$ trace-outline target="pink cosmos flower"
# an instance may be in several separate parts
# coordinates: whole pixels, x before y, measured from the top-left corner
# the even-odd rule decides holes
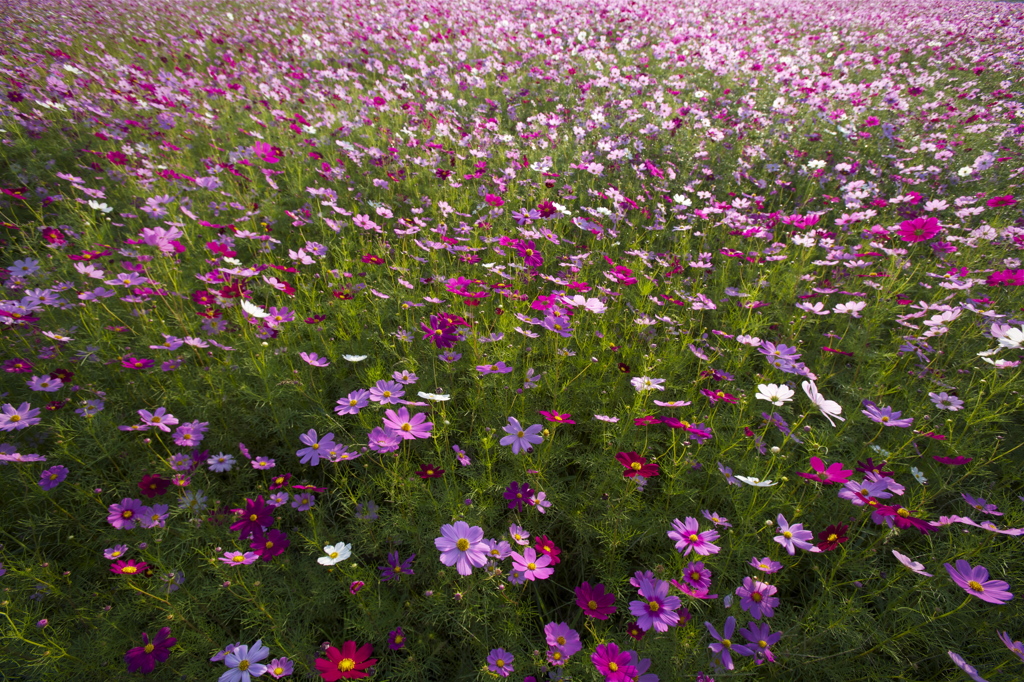
[[[536,550],[528,546],[521,554],[513,551],[511,554],[515,570],[522,571],[524,576],[528,580],[545,579],[553,575],[554,569],[550,568],[551,558],[544,554],[537,554]]]
[[[905,242],[921,242],[932,238],[941,231],[938,219],[934,217],[918,218],[910,220],[903,221],[896,235]]]
[[[756,620],[763,618],[771,618],[774,614],[774,607],[779,604],[779,599],[773,596],[777,591],[776,587],[746,576],[741,587],[737,588],[736,595],[741,597],[740,607],[747,612]]]
[[[383,422],[385,428],[391,429],[399,437],[406,440],[430,438],[433,422],[426,422],[426,417],[422,412],[411,416],[405,406],[396,411],[392,410],[386,410]]]
[[[336,444],[333,440],[333,433],[329,433],[322,438],[318,439],[317,431],[311,428],[307,433],[300,435],[299,440],[308,447],[298,450],[296,453],[302,464],[308,464],[311,466],[317,466],[321,458],[326,457],[326,451],[336,446]]]
[[[330,362],[325,358],[318,356],[318,354],[314,352],[312,353],[300,352],[300,358],[311,366],[318,367],[326,367],[330,365]]]
[[[698,521],[692,517],[686,517],[685,522],[681,522],[678,518],[672,521],[673,529],[667,532],[669,538],[677,541],[675,548],[686,556],[692,551],[700,555],[717,554],[721,548],[711,543],[719,538],[719,533],[714,530],[700,532]]]
[[[466,576],[471,574],[474,567],[483,567],[487,562],[487,555],[488,547],[483,538],[484,534],[483,529],[477,526],[470,527],[465,521],[458,521],[453,524],[444,524],[441,529],[441,537],[435,538],[435,546],[441,552],[440,561],[447,566],[456,566],[460,575]]]
[[[166,432],[171,432],[170,427],[178,424],[179,420],[173,415],[168,413],[164,407],[159,407],[153,412],[143,409],[137,410],[142,422],[147,425],[152,426]]]

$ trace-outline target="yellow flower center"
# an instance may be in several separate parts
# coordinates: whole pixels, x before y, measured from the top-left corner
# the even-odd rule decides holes
[[[354,399],[350,399],[349,404],[350,406],[354,406],[358,404],[358,401]]]
[[[395,644],[399,644],[403,642],[404,641],[404,637],[400,635],[396,635],[394,639]]]
[[[751,598],[755,603],[759,603],[761,602],[763,598],[762,594],[758,592],[755,592],[751,594]]]
[[[461,538],[456,542],[456,547],[459,551],[463,551],[463,552],[468,550],[470,546],[470,542],[466,538]]]
[[[618,670],[619,666],[613,661],[614,662],[609,662],[608,666],[609,668],[612,672],[616,672]]]
[[[723,639],[722,638],[721,643],[725,648],[730,649],[731,649],[731,640],[727,639]]]
[[[562,657],[561,653],[557,651],[555,651],[552,655],[552,659],[556,661],[560,661]]]
[[[688,538],[691,542],[696,542],[699,540],[699,536],[696,534],[690,534]]]
[[[336,552],[331,552],[329,555],[330,558],[335,559],[338,557],[339,553],[335,551]]]
[[[242,659],[239,663],[237,667],[239,671],[245,671],[249,668],[250,662],[246,659]]]
[[[972,580],[968,582],[968,587],[972,590],[976,592],[983,593],[985,588],[977,581]]]
[[[249,520],[254,522],[255,521],[258,519],[258,515],[256,514],[251,514],[249,518]]]
[[[124,566],[122,569],[122,573],[124,573],[133,574],[137,572],[137,568],[134,566],[129,566]]]
[[[656,612],[660,609],[660,604],[656,601],[652,600],[648,602],[648,606],[650,610]]]
[[[909,510],[902,508],[900,508],[897,512],[897,514],[904,518],[907,518],[911,516],[911,514]]]
[[[410,423],[406,423],[401,426],[401,430],[406,432],[410,432],[412,427]]]
[[[556,638],[556,643],[557,641],[558,645],[563,646],[567,643],[565,637],[560,636]]]
[[[134,513],[130,510],[124,510],[121,514],[123,518],[128,519],[132,517]]]
[[[350,658],[344,658],[339,661],[338,666],[338,670],[342,672],[348,672],[354,669],[356,665],[355,661]]]
[[[18,422],[21,420],[21,416],[17,414],[14,415],[10,417],[10,421],[14,422]]]
[[[759,640],[757,643],[760,648],[766,648],[768,645],[766,641],[764,640]]]
[[[232,561],[239,563],[244,562],[245,558],[244,555],[237,555],[233,557],[232,556]]]
[[[642,468],[642,464],[639,462],[634,462],[630,464],[631,468],[635,470],[639,470]]]
[[[277,667],[273,668],[271,672],[273,673],[275,677],[282,676],[283,676],[284,672],[284,668],[280,666],[275,666]]]
[[[268,540],[265,544],[265,548],[268,549],[274,548],[272,547],[274,546],[273,542]]]
[[[701,575],[699,572],[695,571],[690,574],[691,580],[695,581],[699,581]]]
[[[782,533],[783,537],[787,539],[791,539],[793,537],[792,532],[791,532],[787,530]]]
[[[830,542],[834,542],[838,540],[838,535],[834,533],[833,533],[828,536],[827,541]]]
[[[392,393],[391,391],[385,391],[382,393],[383,397],[391,397]]]
[[[527,569],[532,571],[536,570],[537,566],[536,563],[531,562],[527,564]]]
[[[595,600],[590,600],[587,605],[588,605],[588,608],[592,610],[596,610],[597,606],[598,606]]]
[[[151,643],[145,645],[144,649],[145,653],[152,653],[152,652],[155,648],[155,646]]]
[[[524,437],[525,433],[521,430],[517,432],[517,437],[520,438]]]
[[[499,658],[495,662],[496,667],[500,668],[504,667],[505,663],[505,661],[504,660]]]

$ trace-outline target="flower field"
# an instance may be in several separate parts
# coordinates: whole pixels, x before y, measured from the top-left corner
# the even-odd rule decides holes
[[[1024,5],[996,2],[780,0],[458,2],[11,0],[0,17],[0,680],[70,680],[470,680],[651,682],[729,680],[1021,680],[1024,672],[1024,405],[1020,364],[1024,356]]]

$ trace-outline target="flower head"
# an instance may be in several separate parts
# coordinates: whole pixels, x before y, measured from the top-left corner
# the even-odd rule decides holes
[[[378,659],[369,659],[374,649],[370,643],[357,647],[355,641],[346,641],[340,649],[329,645],[326,651],[326,659],[316,658],[315,666],[320,673],[324,682],[332,682],[341,679],[365,678],[369,675],[363,671],[375,664]]]
[[[794,555],[797,548],[812,552],[819,552],[822,551],[808,541],[813,539],[813,532],[804,530],[802,524],[796,524],[790,525],[782,514],[779,514],[777,518],[781,534],[772,538],[777,542],[784,547],[790,555]]]
[[[517,454],[524,449],[528,452],[532,452],[532,446],[543,442],[543,437],[539,435],[543,428],[540,424],[535,424],[524,428],[514,417],[509,417],[507,425],[502,429],[508,434],[499,441],[502,446],[507,446],[511,445],[513,453]]]
[[[259,662],[269,657],[269,648],[262,645],[262,640],[258,640],[251,648],[246,645],[236,646],[233,651],[224,656],[224,663],[229,669],[219,677],[219,682],[249,682],[251,677],[257,677],[266,672],[267,666]]]
[[[961,559],[956,561],[956,568],[947,563],[944,565],[952,580],[969,594],[989,603],[1002,604],[1013,599],[1013,595],[1008,590],[1009,586],[1006,582],[998,580],[989,580],[988,569],[981,565],[973,567],[965,560]]]
[[[351,552],[352,544],[338,543],[335,545],[328,545],[324,547],[325,556],[319,557],[318,561],[321,565],[332,566],[351,557]]]
[[[482,528],[476,526],[470,527],[465,521],[458,521],[453,524],[444,524],[441,529],[441,537],[435,538],[435,546],[441,552],[440,561],[447,566],[456,566],[460,575],[466,576],[471,574],[474,567],[480,568],[487,564],[487,545],[483,540],[484,533]]]
[[[668,537],[676,541],[675,548],[686,556],[692,551],[700,555],[717,554],[721,548],[711,543],[719,537],[719,532],[712,530],[701,532],[697,519],[687,516],[685,522],[681,522],[678,518],[672,521],[673,530],[667,532]]]
[[[133,648],[126,652],[124,659],[128,667],[128,672],[138,672],[144,674],[149,674],[154,670],[156,662],[164,662],[169,656],[169,649],[175,645],[176,639],[170,636],[170,627],[162,627],[151,640],[146,632],[142,633],[142,646]]]
[[[488,669],[492,672],[502,677],[508,677],[514,670],[512,664],[514,661],[514,655],[501,648],[492,649],[487,658]]]
[[[576,588],[577,604],[587,616],[602,620],[606,620],[617,609],[614,605],[615,598],[614,594],[606,593],[604,584],[598,584],[592,587],[588,582],[583,582],[581,586]]]
[[[774,607],[778,605],[779,599],[773,596],[777,591],[776,587],[746,576],[741,587],[737,588],[736,593],[741,599],[740,605],[743,610],[749,612],[752,618],[759,620],[763,617],[770,618],[774,615]]]

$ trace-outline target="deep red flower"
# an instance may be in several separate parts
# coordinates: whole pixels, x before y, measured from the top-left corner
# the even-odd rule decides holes
[[[989,207],[1011,206],[1017,203],[1013,195],[1007,195],[1003,196],[997,196],[988,200],[987,205]]]
[[[156,474],[147,474],[142,478],[138,484],[139,489],[144,496],[151,498],[165,494],[170,484],[169,481]]]
[[[368,643],[357,648],[355,641],[346,641],[340,649],[332,646],[328,647],[326,653],[327,659],[317,659],[315,665],[325,682],[333,682],[340,679],[364,678],[369,676],[363,671],[375,664],[378,660],[369,658],[373,651],[372,645]]]
[[[823,551],[835,550],[843,543],[848,541],[846,534],[848,526],[844,524],[838,524],[834,525],[830,525],[818,534],[819,544],[816,546]]]
[[[271,526],[274,522],[272,514],[272,507],[266,504],[262,495],[254,499],[246,499],[246,508],[241,514],[241,519],[231,525],[230,530],[240,531],[240,535],[243,539],[253,536],[262,536],[263,528]]]
[[[644,632],[635,621],[627,624],[627,634],[634,639],[638,641],[642,639]]]
[[[605,592],[604,584],[598,584],[592,587],[588,582],[584,582],[581,586],[576,588],[577,604],[584,612],[588,616],[602,620],[607,620],[609,616],[615,612],[616,608],[614,604],[615,598],[614,594]]]
[[[898,505],[881,505],[875,508],[875,512],[882,516],[891,517],[897,527],[905,529],[908,528],[915,528],[923,534],[934,532],[938,529],[937,525],[922,519],[912,516],[913,512],[910,510]]]
[[[282,554],[291,543],[284,532],[276,529],[270,529],[265,536],[261,533],[256,536],[250,546],[263,561],[268,562],[275,556]]]
[[[420,470],[415,473],[422,479],[440,478],[446,471],[428,464],[423,464]]]
[[[629,478],[640,476],[645,478],[659,475],[659,465],[655,463],[649,463],[647,459],[639,455],[636,452],[631,451],[627,452],[619,452],[616,456],[616,460],[626,468],[622,476]]]

